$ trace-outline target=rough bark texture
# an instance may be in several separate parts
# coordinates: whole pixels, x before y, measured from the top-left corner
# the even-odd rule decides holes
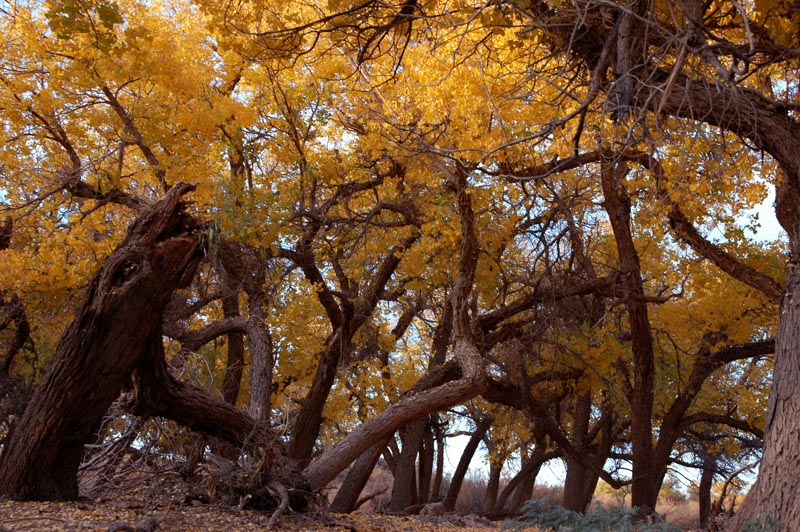
[[[437,416],[435,416],[436,421],[434,427],[434,433],[436,445],[436,464],[435,473],[432,481],[431,494],[430,496],[432,501],[436,501],[440,500],[444,470],[444,432]]]
[[[271,403],[272,380],[274,361],[272,337],[266,323],[261,306],[260,298],[256,299],[251,295],[250,316],[248,324],[248,340],[250,348],[251,361],[250,374],[249,412],[252,419],[269,424]]]
[[[434,449],[434,445],[433,434],[429,423],[426,423],[423,439],[419,454],[418,481],[417,491],[419,504],[425,504],[431,501],[431,487],[433,475]]]
[[[753,142],[755,146],[771,154],[783,170],[783,178],[776,186],[776,213],[778,220],[789,236],[789,259],[779,319],[772,393],[770,397],[763,456],[758,479],[739,511],[725,529],[731,531],[741,530],[748,522],[768,517],[776,519],[788,530],[800,529],[800,490],[796,489],[794,472],[800,462],[800,445],[796,436],[800,423],[800,328],[800,273],[797,266],[800,258],[800,153],[797,142],[800,137],[800,124],[783,108],[754,90],[725,83],[711,83],[705,80],[680,77],[671,92],[666,95],[661,107],[674,116],[699,119],[709,124],[719,126]]]
[[[165,306],[174,289],[187,284],[201,256],[198,239],[193,233],[198,224],[184,212],[181,197],[195,187],[178,183],[161,200],[134,223],[124,240],[104,263],[89,285],[84,301],[75,319],[67,328],[58,345],[49,370],[34,395],[0,458],[0,496],[20,499],[61,500],[75,499],[78,495],[77,472],[85,443],[93,438],[103,416],[142,359],[148,338],[158,329]]]
[[[222,389],[222,398],[230,404],[235,404],[239,394],[244,365],[244,335],[240,332],[230,332],[227,336],[227,356],[226,369]],[[227,293],[222,299],[224,318],[235,318],[240,317],[239,300],[239,292],[238,287],[232,286],[227,279],[224,283],[224,289]]]
[[[800,530],[800,493],[798,493],[796,469],[800,461],[800,440],[797,436],[800,417],[800,321],[800,277],[797,263],[792,262],[787,273],[786,291],[781,307],[778,335],[776,348],[773,387],[769,402],[762,458],[759,475],[744,504],[728,526],[728,530],[739,530],[752,520],[759,521],[766,518],[778,519],[785,530]]]

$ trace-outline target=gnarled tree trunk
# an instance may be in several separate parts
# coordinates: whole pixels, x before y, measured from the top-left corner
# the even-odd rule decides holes
[[[89,285],[85,299],[75,319],[67,328],[58,345],[49,370],[34,394],[0,458],[0,496],[20,499],[61,500],[75,499],[78,495],[77,472],[85,444],[92,440],[107,409],[117,397],[146,352],[148,338],[160,328],[163,311],[173,291],[189,282],[202,255],[200,243],[194,232],[198,227],[197,222],[185,213],[181,197],[195,187],[182,183],[176,185],[159,201],[134,223],[123,241],[104,263]]]

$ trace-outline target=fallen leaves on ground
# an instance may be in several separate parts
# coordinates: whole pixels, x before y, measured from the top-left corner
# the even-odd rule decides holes
[[[264,532],[271,515],[267,512],[230,509],[212,505],[194,506],[177,504],[170,502],[144,504],[122,499],[89,502],[0,502],[0,532],[48,532],[52,531],[95,532]],[[332,514],[328,516],[299,514],[284,515],[272,530],[291,532],[442,532],[450,531],[469,532],[492,532],[500,529],[499,524],[474,516],[394,516],[379,514],[356,513],[347,515]]]

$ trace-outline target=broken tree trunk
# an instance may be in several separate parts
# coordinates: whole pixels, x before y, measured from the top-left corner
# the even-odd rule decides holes
[[[41,500],[70,500],[78,497],[77,471],[85,444],[92,440],[107,409],[117,397],[144,355],[148,338],[154,330],[159,330],[164,307],[175,289],[188,284],[202,255],[200,242],[195,234],[200,225],[185,212],[182,196],[195,189],[193,185],[178,183],[135,222],[122,242],[106,260],[88,286],[85,298],[74,320],[64,332],[48,371],[33,396],[0,458],[0,497]]]

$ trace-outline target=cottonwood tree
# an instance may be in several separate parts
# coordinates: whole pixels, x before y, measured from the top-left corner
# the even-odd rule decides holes
[[[713,147],[720,154],[730,153],[729,143],[735,140],[772,156],[781,172],[764,174],[777,189],[776,214],[789,239],[790,258],[796,254],[798,228],[798,163],[792,148],[798,125],[793,117],[792,81],[794,43],[787,31],[795,22],[793,11],[779,4],[766,2],[748,6],[735,3],[701,4],[636,2],[620,6],[595,3],[564,4],[506,2],[487,6],[479,13],[488,33],[507,37],[509,31],[544,36],[530,45],[533,50],[563,51],[580,61],[579,74],[572,78],[582,84],[571,93],[567,84],[561,94],[574,94],[577,103],[543,128],[513,141],[540,141],[570,121],[578,124],[570,138],[576,150],[587,140],[583,133],[590,111],[605,113],[620,126],[617,138],[624,147],[638,141],[652,146],[654,132],[687,130],[702,137],[711,132],[719,140]],[[795,313],[790,303],[796,282],[794,269],[789,267],[778,332],[774,390],[765,443],[765,455],[760,477],[747,503],[730,527],[737,529],[759,512],[770,514],[791,527],[795,522],[797,500],[782,471],[796,461],[784,449],[792,448],[787,439],[792,430],[793,365]],[[363,17],[363,23],[343,35],[366,56],[386,49],[414,23],[430,29],[442,5],[399,7],[368,3],[353,12]],[[775,298],[782,296],[780,286],[736,267],[742,262],[714,247],[695,245],[687,238],[687,244],[728,273]],[[641,356],[634,388],[648,395],[650,366],[647,333],[643,327],[636,334]],[[568,71],[571,67],[542,61],[530,64],[531,71],[543,78]],[[474,28],[466,17],[458,30],[451,14],[444,32]],[[311,24],[303,27],[307,36],[324,27]],[[646,397],[640,413],[645,418],[652,404]],[[543,54],[534,58],[548,57],[558,62],[558,54]],[[406,54],[412,48],[394,44]],[[650,446],[642,433],[640,446]],[[285,35],[285,30],[275,30],[271,35]],[[709,182],[719,186],[724,180],[716,179]]]
[[[28,318],[42,313],[24,294],[52,290],[51,308],[69,308],[105,258],[110,256],[133,220],[142,220],[174,182],[198,182],[192,213],[215,223],[186,237],[207,234],[209,257],[216,259],[205,279],[222,290],[205,305],[192,308],[199,286],[182,304],[194,313],[172,330],[169,323],[155,324],[145,346],[148,362],[115,379],[162,383],[164,392],[140,385],[136,410],[149,415],[176,412],[187,425],[208,430],[179,405],[188,398],[231,415],[221,434],[240,446],[257,424],[280,412],[291,434],[287,453],[301,464],[311,488],[321,488],[365,450],[381,443],[402,425],[488,390],[483,362],[546,299],[571,297],[580,288],[542,267],[568,258],[559,248],[569,239],[524,242],[514,227],[538,209],[525,190],[555,174],[588,164],[596,192],[588,201],[605,205],[615,241],[604,269],[621,269],[628,297],[623,303],[632,341],[631,422],[636,424],[633,467],[642,472],[636,501],[648,507],[655,492],[648,478],[658,469],[651,442],[655,352],[647,293],[635,236],[640,227],[657,241],[666,218],[680,243],[776,303],[784,290],[772,265],[733,227],[737,216],[764,196],[751,168],[778,187],[777,217],[789,234],[790,251],[797,247],[797,163],[793,154],[792,45],[779,32],[793,23],[793,12],[774,6],[654,4],[608,5],[592,1],[577,4],[533,2],[469,6],[460,2],[345,5],[274,7],[242,2],[227,10],[213,3],[171,6],[55,4],[49,8],[19,3],[2,24],[12,38],[3,44],[3,167],[7,202],[17,209],[1,289],[25,300]],[[401,346],[387,319],[428,285],[448,292],[453,314],[450,353],[455,362],[434,369],[414,388],[423,371],[400,370],[393,355],[390,389],[400,389],[395,405],[379,405],[349,436],[340,439],[335,428],[347,396],[336,384],[356,353],[374,343]],[[249,389],[247,412],[209,401],[170,380],[155,335],[159,326],[178,340],[214,321],[232,349],[217,358],[226,369],[229,401],[237,379]],[[774,462],[790,402],[781,396],[768,419],[763,477],[752,494],[773,506],[754,504],[791,525],[791,488],[769,495],[783,465]],[[788,394],[794,313],[786,305],[777,339],[776,394]],[[62,312],[51,328],[32,326],[36,348],[54,344],[69,315]],[[726,223],[728,243],[715,246],[701,233],[713,222]],[[238,378],[239,334],[246,340],[244,356],[263,369]],[[618,278],[602,275],[586,291],[610,288]],[[235,310],[234,293],[246,295],[247,313]],[[225,263],[225,249],[232,249],[243,264]],[[503,185],[509,177],[522,183],[519,189]],[[528,259],[532,276],[518,277]],[[380,383],[380,368],[365,372]],[[791,269],[785,286],[797,286]]]

